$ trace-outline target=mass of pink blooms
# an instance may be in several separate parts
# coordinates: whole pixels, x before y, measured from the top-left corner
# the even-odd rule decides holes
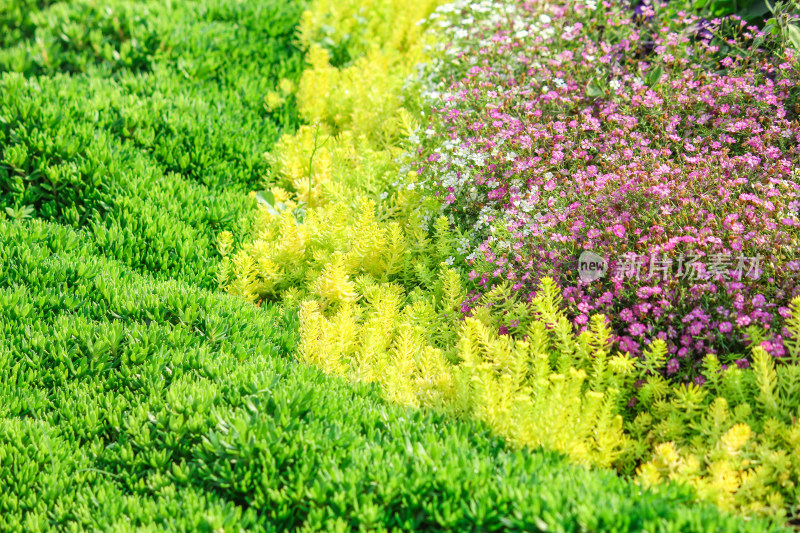
[[[634,13],[616,3],[567,3],[557,6],[507,1],[502,16],[490,15],[483,4],[467,4],[437,17],[452,37],[429,72],[429,122],[421,128],[417,167],[422,185],[443,202],[445,214],[472,235],[464,260],[475,289],[461,309],[466,313],[486,289],[505,281],[521,296],[530,300],[541,276],[553,276],[559,283],[575,326],[584,327],[594,312],[608,316],[619,347],[636,356],[653,337],[665,339],[672,355],[665,371],[689,377],[705,353],[741,354],[756,325],[762,330],[766,350],[781,358],[789,300],[800,293],[800,262],[796,256],[800,242],[800,126],[798,119],[799,59],[790,49],[768,52],[752,47],[760,31],[737,19],[703,21],[684,13],[665,15],[647,7]],[[605,275],[591,281],[580,278],[578,260],[583,251],[592,251],[607,262]],[[468,23],[449,27],[448,16]],[[500,329],[513,332],[516,321]]]

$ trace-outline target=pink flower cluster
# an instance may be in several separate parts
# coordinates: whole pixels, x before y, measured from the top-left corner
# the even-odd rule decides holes
[[[583,3],[483,2],[456,8],[442,17],[471,24],[441,24],[452,34],[429,76],[431,109],[416,163],[423,182],[442,200],[445,213],[474,236],[467,258],[476,289],[471,300],[498,282],[507,282],[521,295],[530,299],[541,276],[558,279],[574,323],[584,328],[591,313],[605,313],[612,322],[620,347],[635,355],[653,338],[665,338],[673,355],[666,371],[688,378],[703,354],[741,352],[750,326],[766,329],[772,354],[782,356],[787,301],[799,293],[797,252],[800,239],[800,125],[798,121],[799,59],[789,49],[778,57],[749,48],[759,29],[728,19],[703,26],[718,36],[713,40],[698,38],[696,18],[683,13],[673,18],[634,18],[616,2],[604,2],[592,11]],[[609,273],[635,263],[636,272],[581,281],[575,260],[587,249],[608,260]],[[692,276],[682,275],[674,266],[691,260]]]

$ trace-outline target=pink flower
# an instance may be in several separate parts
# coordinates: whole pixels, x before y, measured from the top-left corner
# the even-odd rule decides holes
[[[634,323],[629,327],[629,331],[631,335],[636,336],[641,336],[646,330],[646,328],[643,324],[639,323]]]
[[[668,361],[667,366],[667,373],[671,375],[677,373],[680,367],[680,364],[677,358],[672,358]]]
[[[625,235],[626,230],[625,230],[624,226],[620,225],[621,224],[617,224],[606,228],[607,232],[611,233],[616,236],[616,237],[621,238]]]

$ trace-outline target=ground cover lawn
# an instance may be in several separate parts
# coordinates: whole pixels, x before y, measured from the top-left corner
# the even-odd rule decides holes
[[[367,384],[326,373],[346,374],[313,347],[307,324],[316,315],[319,324],[348,307],[334,300],[360,290],[377,302],[400,294],[362,279],[357,287],[344,272],[351,260],[324,251],[346,243],[367,258],[374,226],[400,242],[401,231],[419,242],[388,268],[411,293],[439,292],[431,315],[420,297],[411,318],[438,322],[437,314],[457,301],[458,272],[440,267],[452,253],[447,221],[430,238],[391,219],[417,201],[412,195],[370,219],[374,204],[348,196],[356,189],[379,202],[421,106],[400,95],[409,88],[399,74],[411,71],[414,32],[392,35],[392,28],[411,28],[436,2],[397,7],[390,2],[338,4],[339,20],[330,2],[240,2],[229,0],[99,3],[84,0],[68,2],[0,2],[0,199],[4,208],[0,233],[0,531],[74,530],[139,531],[341,530],[760,531],[780,529],[780,522],[735,517],[698,498],[693,488],[665,482],[646,489],[612,471],[571,464],[569,456],[503,439],[489,419],[454,412],[445,404],[427,406],[404,381],[406,369],[395,360],[392,397],[382,377]],[[241,270],[253,238],[275,239],[269,227],[282,217],[285,232],[325,226],[331,238],[285,258],[318,273],[304,278],[286,267],[280,297]],[[343,228],[355,217],[356,235],[326,222],[329,203],[350,198],[337,208]],[[331,306],[326,310],[300,303],[306,283]],[[264,178],[281,172],[286,190],[264,191]],[[331,84],[324,107],[311,98],[325,81]],[[348,9],[367,14],[360,26],[341,31],[354,20]],[[366,136],[342,134],[354,126],[363,125]],[[386,85],[364,84],[367,71]],[[407,329],[407,343],[418,342],[416,330]],[[260,275],[272,266],[261,256]],[[374,344],[376,357],[390,347]],[[371,49],[376,38],[386,55]],[[325,148],[325,135],[338,134]]]

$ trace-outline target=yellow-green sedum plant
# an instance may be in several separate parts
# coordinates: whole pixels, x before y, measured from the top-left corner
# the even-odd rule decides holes
[[[778,362],[758,345],[752,349],[753,366],[744,370],[733,365],[724,371],[714,355],[706,356],[704,375],[707,381],[702,387],[686,386],[671,388],[663,385],[651,388],[637,416],[630,424],[630,434],[642,443],[640,456],[647,460],[638,468],[638,474],[646,486],[668,479],[689,483],[696,488],[700,497],[714,501],[723,508],[740,510],[746,514],[765,514],[796,517],[800,503],[800,380],[800,352],[796,343],[800,336],[800,297],[792,301],[792,316],[789,327],[794,339],[788,360]]]
[[[302,303],[300,358],[332,373],[379,384],[386,398],[409,405],[430,407],[459,416],[478,417],[514,445],[541,446],[566,453],[574,462],[595,466],[613,466],[621,472],[635,473],[645,487],[669,480],[693,485],[699,497],[747,515],[795,516],[800,494],[800,367],[796,363],[800,353],[795,346],[791,360],[777,364],[759,345],[752,349],[754,365],[746,370],[733,365],[724,370],[715,356],[708,355],[704,371],[705,385],[670,383],[653,369],[662,367],[668,351],[663,341],[655,341],[640,359],[608,351],[611,334],[604,317],[595,315],[587,332],[576,333],[560,309],[560,293],[552,280],[546,278],[530,310],[532,318],[523,340],[496,333],[489,305],[457,325],[445,320],[463,291],[454,270],[441,270],[446,295],[438,305],[421,301],[409,304],[400,286],[378,283],[355,291],[356,297],[326,314],[316,300]],[[791,333],[800,339],[800,297],[792,302]],[[431,331],[455,330],[456,338],[431,340]]]
[[[388,399],[410,405],[432,407],[452,414],[479,418],[516,445],[543,446],[567,453],[574,461],[588,465],[611,466],[630,448],[620,413],[621,394],[632,386],[635,362],[626,356],[609,354],[610,332],[602,316],[594,317],[591,330],[574,337],[570,324],[554,311],[560,299],[556,285],[548,279],[533,304],[533,313],[541,319],[532,321],[525,341],[497,334],[489,313],[481,312],[460,322],[452,318],[465,293],[457,273],[443,265],[439,273],[441,290],[430,293],[430,299],[416,299],[394,283],[370,284],[357,291],[357,302],[344,302],[328,317],[317,301],[305,301],[301,308],[301,359],[354,380],[378,383]],[[442,338],[441,331],[455,332],[451,338]]]
[[[352,277],[368,274],[383,282],[390,279],[407,284],[419,279],[434,280],[437,262],[426,253],[420,253],[412,266],[408,252],[443,246],[444,236],[435,244],[428,238],[431,215],[422,196],[406,188],[387,194],[391,182],[399,179],[398,157],[403,153],[405,140],[417,130],[417,119],[406,107],[414,108],[418,92],[405,88],[415,65],[424,60],[425,40],[419,22],[432,12],[440,0],[416,0],[399,4],[386,0],[341,2],[316,1],[304,15],[300,28],[300,40],[307,49],[308,69],[303,73],[296,95],[302,118],[311,124],[283,137],[267,157],[273,169],[266,183],[268,201],[262,201],[253,241],[234,251],[232,234],[220,235],[219,250],[224,259],[219,274],[220,287],[255,302],[265,298],[292,301],[311,296],[319,297],[323,306],[352,296]],[[338,68],[331,64],[331,54],[344,47],[350,61]]]

